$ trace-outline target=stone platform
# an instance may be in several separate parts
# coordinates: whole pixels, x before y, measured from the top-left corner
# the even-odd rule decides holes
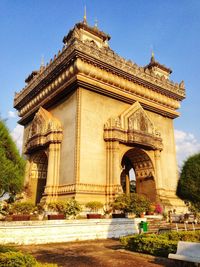
[[[119,238],[120,236],[124,236],[136,233],[138,233],[138,225],[141,220],[147,220],[145,219],[136,218],[134,219],[126,219],[94,219],[86,220],[88,219],[76,220],[62,220],[38,221],[0,222],[0,244],[16,244],[20,245],[37,244],[42,244],[64,242],[83,240],[105,239],[110,238]]]

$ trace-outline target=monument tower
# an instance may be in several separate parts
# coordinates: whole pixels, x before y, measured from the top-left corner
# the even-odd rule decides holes
[[[161,201],[166,207],[183,206],[183,202],[176,197],[176,188],[178,180],[173,121],[180,114],[176,111],[180,108],[180,103],[185,97],[185,90],[183,81],[179,84],[170,81],[171,70],[165,66],[156,61],[153,54],[150,62],[147,66],[142,67],[117,55],[109,46],[110,36],[98,29],[96,24],[93,28],[87,24],[85,16],[84,21],[76,24],[63,39],[64,44],[63,48],[46,66],[42,66],[39,71],[33,71],[26,80],[26,85],[24,89],[15,95],[14,106],[18,111],[21,118],[19,123],[24,126],[24,140],[23,151],[26,155],[27,159],[26,175],[25,182],[31,193],[30,198],[36,203],[42,199],[48,201],[73,197],[83,203],[93,200],[98,200],[104,203],[108,203],[113,200],[115,196],[123,192],[130,193],[130,170],[134,170],[136,182],[136,192],[145,195],[153,201]]]

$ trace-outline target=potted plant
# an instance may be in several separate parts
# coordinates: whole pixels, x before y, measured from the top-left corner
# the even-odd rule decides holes
[[[82,207],[81,207],[80,203],[79,203],[74,199],[70,199],[65,202],[64,211],[66,215],[66,218],[71,219],[72,217],[72,219],[76,218],[77,215],[82,211]]]
[[[35,209],[35,205],[31,202],[15,202],[10,206],[10,210],[9,211],[12,215],[12,220],[15,221],[19,221],[30,220],[30,217],[33,213]]]
[[[0,201],[0,220],[5,220],[6,216],[8,213],[8,204],[4,201]]]
[[[91,201],[87,203],[86,203],[85,207],[90,209],[90,212],[92,213],[87,214],[87,218],[90,219],[94,219],[101,218],[101,214],[98,213],[98,210],[103,208],[103,204],[101,202],[97,201]]]
[[[45,213],[45,204],[43,203],[38,203],[36,209],[37,207],[36,211],[38,215],[38,219],[41,220],[43,220]]]
[[[108,208],[103,210],[104,212],[104,218],[109,219],[111,216],[112,212],[112,208]]]
[[[147,215],[154,215],[155,209],[156,208],[155,204],[150,204],[148,210],[147,211]]]
[[[48,220],[65,219],[65,205],[64,201],[53,201],[55,202],[48,203],[47,207],[48,211],[48,216],[47,214]]]
[[[163,210],[162,206],[158,203],[157,203],[155,207],[155,213],[160,214],[162,214]]]
[[[125,213],[127,213],[129,200],[129,196],[126,195],[126,194],[122,194],[118,196],[111,205],[113,210],[112,218],[125,218]]]
[[[125,217],[125,214],[130,214],[131,212],[132,218],[134,213],[137,216],[144,216],[145,213],[148,209],[150,204],[149,200],[145,197],[136,193],[130,193],[132,194],[128,195],[123,194],[117,197],[113,203],[112,206],[114,210],[116,210],[122,213],[114,215],[113,213],[113,218],[119,217],[118,215],[122,218],[122,216]]]

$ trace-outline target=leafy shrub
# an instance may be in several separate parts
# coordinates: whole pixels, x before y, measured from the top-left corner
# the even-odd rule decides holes
[[[191,156],[185,161],[181,171],[180,179],[179,180],[177,190],[177,195],[184,200],[186,200],[192,202],[199,210],[200,211],[200,164],[200,153],[197,154],[192,156]]]
[[[2,215],[6,215],[7,213],[7,206],[6,202],[2,201],[0,201],[0,214]]]
[[[153,255],[158,256],[162,256],[167,257],[169,253],[175,253],[176,251],[177,245],[177,241],[169,241],[165,239],[160,239],[156,237],[158,236],[149,236],[137,235],[129,238],[121,238],[122,243],[126,248],[130,250],[139,252]]]
[[[74,199],[68,199],[70,200],[66,201],[65,208],[65,212],[66,216],[71,216],[75,217],[81,212],[82,208],[80,204],[81,203],[79,203]]]
[[[155,207],[155,212],[159,214],[161,214],[163,212],[163,208],[162,207],[158,202]]]
[[[5,121],[0,118],[0,173],[0,194],[4,194],[6,192],[10,193],[14,195],[22,190],[23,186],[24,177],[25,163],[24,159],[21,157],[14,141],[13,141],[8,129],[5,123]]]
[[[57,267],[57,264],[53,264],[43,263],[37,262],[35,258],[29,254],[25,253],[23,253],[12,247],[11,247],[0,245],[0,267],[41,267],[45,266],[46,267]]]
[[[10,206],[9,211],[11,213],[19,214],[23,214],[23,215],[32,213],[35,209],[35,205],[33,203],[29,202],[16,202],[14,203]]]
[[[36,265],[36,259],[32,256],[28,254],[23,254],[22,252],[18,252],[8,251],[9,252],[1,253],[0,254],[0,267],[31,267]]]
[[[200,231],[184,231],[180,232],[172,232],[164,233],[162,234],[164,238],[169,239],[167,240],[180,241],[185,241],[196,242],[200,242]]]
[[[57,264],[41,263],[35,263],[37,264],[33,267],[57,267]]]
[[[55,202],[48,203],[48,209],[51,211],[61,213],[66,213],[64,212],[65,210],[65,202],[63,201],[53,201]]]
[[[92,211],[97,212],[98,210],[103,208],[103,203],[102,203],[98,201],[91,201],[85,204],[86,208],[88,208]]]
[[[56,212],[66,214],[66,216],[74,216],[74,217],[80,213],[82,209],[80,204],[74,199],[69,199],[65,201],[59,201],[53,202],[48,204],[48,209],[49,209]]]
[[[136,193],[132,193],[129,195],[123,194],[118,196],[112,204],[113,210],[118,210],[124,212],[124,213],[129,212],[135,213],[136,215],[140,215],[140,214],[149,210],[150,205],[150,201],[145,197]]]
[[[36,207],[36,210],[38,214],[43,214],[43,213],[45,210],[45,204],[43,203],[38,203]]]
[[[169,253],[176,253],[177,245],[178,241],[183,241],[200,242],[200,231],[189,231],[185,232],[174,232],[164,233],[159,235],[153,234],[148,235],[142,234],[144,235],[138,235],[123,237],[120,240],[123,245],[128,249],[134,251],[143,253],[150,254],[157,256],[162,256],[167,257]]]
[[[3,253],[11,251],[15,251],[15,252],[18,250],[13,247],[2,245],[0,245],[0,253]]]

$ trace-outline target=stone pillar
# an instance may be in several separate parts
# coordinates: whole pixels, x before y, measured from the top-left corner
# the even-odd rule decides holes
[[[116,190],[121,192],[120,176],[121,170],[120,171],[119,152],[119,142],[107,142],[106,153],[107,157],[106,158],[106,169],[107,167],[106,173],[107,177],[106,181],[107,191],[107,203],[114,200],[113,199]]]
[[[129,195],[130,193],[130,179],[128,174],[126,174],[126,195]]]
[[[49,196],[53,196],[55,195],[57,190],[57,186],[59,185],[59,176],[60,158],[60,143],[51,143],[49,146],[48,153],[49,151],[48,161],[47,180],[46,188],[45,193]]]
[[[160,156],[161,158],[161,151],[159,150],[155,150],[154,154],[155,158],[155,172],[156,176],[155,179],[156,185],[156,189],[159,195],[159,191],[162,190],[163,184],[162,177],[163,179],[162,175],[161,162]]]
[[[119,185],[120,183],[120,175],[121,171],[120,170],[119,153],[119,142],[113,142],[112,145],[112,184]]]

